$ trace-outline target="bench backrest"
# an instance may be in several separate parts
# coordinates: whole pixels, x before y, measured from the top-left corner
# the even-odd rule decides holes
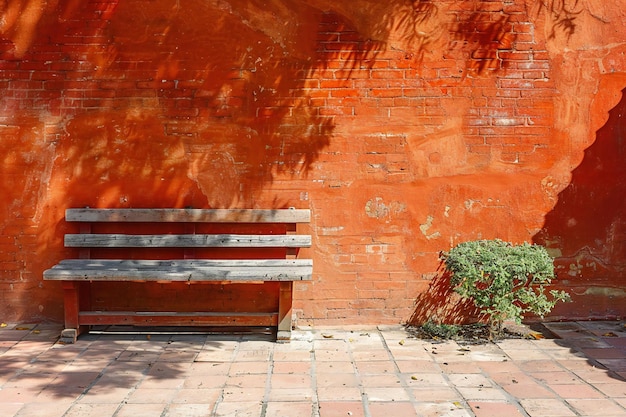
[[[71,222],[78,222],[90,225],[98,223],[116,223],[129,224],[129,231],[131,223],[146,224],[179,223],[192,226],[184,228],[184,233],[170,233],[140,234],[128,233],[124,230],[114,233],[91,233],[91,227],[81,229],[82,233],[69,233],[65,235],[65,246],[81,248],[286,248],[291,255],[295,249],[311,247],[311,235],[294,235],[296,224],[310,222],[310,209],[274,209],[270,210],[244,209],[229,210],[225,209],[104,209],[80,208],[82,209],[66,209],[66,221]],[[196,224],[280,224],[286,233],[277,233],[272,230],[272,234],[244,233],[197,233]],[[80,257],[90,257],[86,254]]]

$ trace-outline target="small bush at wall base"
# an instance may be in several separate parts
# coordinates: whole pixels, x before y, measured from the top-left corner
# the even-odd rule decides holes
[[[546,287],[550,285],[554,275],[554,266],[553,259],[542,246],[525,243],[516,245],[496,239],[471,241],[460,244],[450,250],[441,254],[446,270],[451,273],[450,285],[462,298],[472,300],[475,306],[480,309],[481,315],[488,321],[493,339],[499,337],[502,331],[502,325],[505,320],[513,320],[519,324],[526,313],[533,313],[542,318],[551,311],[557,302],[570,300],[569,294],[563,291],[550,290],[546,294]]]
[[[449,339],[453,339],[458,335],[460,330],[460,326],[452,324],[438,324],[431,320],[429,320],[421,326],[422,331],[434,338]]]

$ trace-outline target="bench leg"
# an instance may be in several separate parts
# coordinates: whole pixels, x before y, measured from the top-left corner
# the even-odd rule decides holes
[[[280,342],[289,342],[291,338],[292,322],[292,306],[293,286],[293,282],[289,281],[280,283],[278,320],[277,341]]]
[[[64,302],[64,322],[65,328],[62,332],[60,342],[65,343],[75,343],[78,336],[81,332],[86,330],[86,326],[80,326],[79,323],[80,299],[80,283],[69,281],[63,282]]]

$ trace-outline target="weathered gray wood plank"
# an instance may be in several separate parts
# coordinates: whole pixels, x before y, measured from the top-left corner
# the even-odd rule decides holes
[[[269,210],[259,209],[129,209],[109,209],[75,208],[66,210],[66,220],[78,222],[195,222],[218,223],[306,223],[311,221],[310,209],[273,209]]]
[[[226,247],[234,248],[267,247],[299,248],[298,247],[311,247],[311,235],[246,235],[224,234],[142,235],[114,234],[65,234],[65,247],[104,247],[108,248],[123,247]]]
[[[50,269],[44,271],[44,280],[124,281],[254,281],[281,281],[310,280],[312,276],[312,259],[268,260],[178,260],[167,261],[159,260],[105,260],[69,259],[62,261]]]
[[[229,326],[235,325],[256,326],[276,326],[278,322],[278,313],[274,312],[203,312],[199,311],[191,312],[164,312],[108,311],[80,311],[79,316],[79,324],[84,325],[125,325],[148,326]]]

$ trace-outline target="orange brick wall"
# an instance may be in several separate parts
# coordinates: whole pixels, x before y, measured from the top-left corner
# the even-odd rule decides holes
[[[324,0],[228,1],[135,0],[10,2],[0,7],[4,24],[0,30],[0,189],[4,198],[0,208],[0,319],[5,320],[58,320],[63,315],[59,284],[41,281],[42,270],[74,252],[63,248],[62,235],[73,228],[62,220],[65,207],[311,207],[314,221],[300,231],[313,234],[313,247],[302,254],[314,258],[314,281],[295,285],[298,324],[365,324],[419,321],[435,316],[448,320],[464,320],[465,312],[442,282],[438,253],[463,240],[489,238],[543,243],[557,256],[558,286],[573,291],[575,302],[557,307],[552,318],[600,318],[624,316],[626,306],[623,183],[623,90],[626,85],[625,9],[599,0],[583,2],[544,2],[532,0],[353,1],[344,3]],[[123,305],[138,293],[103,288],[101,300],[116,299]],[[154,287],[155,302],[168,295]]]

